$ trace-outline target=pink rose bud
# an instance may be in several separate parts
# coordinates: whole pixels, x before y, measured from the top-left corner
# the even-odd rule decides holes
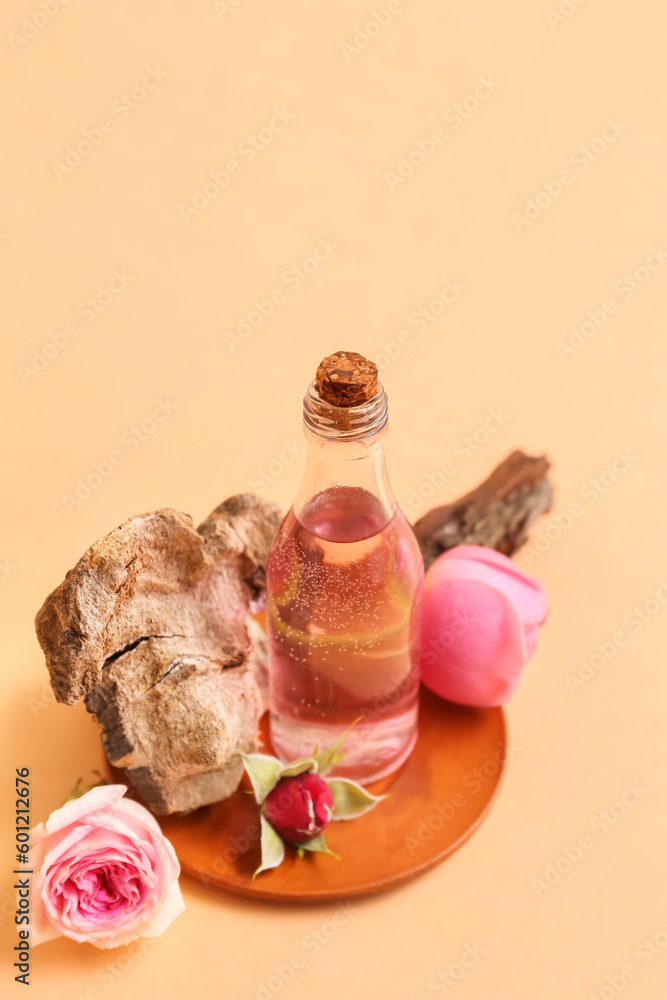
[[[323,831],[331,819],[333,803],[333,795],[327,783],[319,776],[312,771],[295,776],[283,777],[265,799],[264,808],[267,820],[282,838],[293,843],[302,843],[311,839]]]
[[[464,545],[449,550],[436,559],[425,575],[422,625],[421,670],[423,683],[437,694],[451,701],[478,707],[489,707],[506,703],[515,691],[523,668],[535,651],[539,627],[544,623],[548,611],[545,592],[539,581],[520,571],[510,559],[494,550],[482,546]]]

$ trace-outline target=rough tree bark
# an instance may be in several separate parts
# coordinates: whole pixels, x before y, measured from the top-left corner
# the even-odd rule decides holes
[[[57,700],[72,705],[83,699],[102,727],[102,740],[109,762],[120,768],[155,813],[187,811],[230,795],[238,785],[243,769],[239,751],[255,751],[259,719],[266,703],[266,649],[262,631],[249,615],[263,603],[266,556],[281,515],[278,507],[248,493],[224,501],[195,531],[191,517],[168,508],[132,518],[92,546],[45,602],[34,622]]]
[[[526,541],[529,529],[536,519],[551,508],[553,497],[552,485],[547,476],[550,464],[546,456],[531,457],[516,449],[500,464],[480,486],[453,503],[434,508],[417,521],[413,527],[421,548],[426,569],[444,551],[460,544],[476,544],[493,548],[510,556]]]

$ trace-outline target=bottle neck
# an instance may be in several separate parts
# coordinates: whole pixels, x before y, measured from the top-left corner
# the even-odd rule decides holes
[[[308,443],[305,473],[293,505],[294,513],[303,526],[318,536],[334,541],[351,541],[369,537],[384,529],[395,513],[396,503],[388,480],[385,463],[383,441],[387,431],[387,399],[383,389],[368,403],[359,406],[343,408],[324,403],[311,385],[304,400],[304,433]]]

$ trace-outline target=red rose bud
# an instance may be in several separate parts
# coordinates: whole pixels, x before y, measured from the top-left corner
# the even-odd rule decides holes
[[[327,783],[315,773],[309,772],[282,778],[268,795],[264,803],[265,814],[268,821],[283,839],[297,844],[310,840],[322,832],[332,817],[333,795]]]

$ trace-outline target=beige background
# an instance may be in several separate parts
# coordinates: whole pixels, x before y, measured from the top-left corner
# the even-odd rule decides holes
[[[444,502],[472,486],[516,444],[554,459],[558,517],[542,526],[543,550],[518,560],[545,583],[553,612],[507,718],[516,752],[494,811],[470,843],[439,869],[395,892],[355,903],[354,916],[314,955],[303,939],[330,922],[335,908],[260,906],[183,880],[187,912],[138,958],[59,940],[40,947],[33,958],[32,997],[257,996],[277,966],[301,954],[306,964],[275,996],[410,999],[440,995],[428,983],[476,944],[485,954],[447,993],[463,1000],[608,997],[625,963],[638,969],[623,995],[643,1000],[664,996],[667,955],[642,951],[644,938],[665,943],[665,673],[663,668],[667,561],[664,520],[666,267],[637,272],[635,291],[625,282],[667,238],[665,105],[667,8],[658,0],[568,0],[556,1],[406,0],[366,44],[359,30],[388,3],[145,0],[95,4],[73,0],[46,18],[31,0],[5,0],[0,17],[3,45],[1,261],[4,283],[2,610],[3,873],[0,891],[4,958],[16,941],[10,888],[13,767],[32,768],[34,820],[43,819],[98,762],[99,738],[86,710],[54,704],[31,623],[36,609],[91,542],[132,514],[170,505],[201,519],[226,496],[255,486],[270,462],[275,481],[259,486],[285,508],[295,491],[304,458],[285,463],[285,442],[300,441],[300,399],[320,357],[342,347],[377,356],[407,330],[382,376],[392,402],[388,457],[395,492],[405,505],[449,457],[457,468],[429,502]],[[230,352],[224,336],[277,288],[284,297],[253,335]],[[181,208],[232,158],[241,168],[197,215]],[[585,833],[593,846],[550,888],[533,883]],[[408,318],[438,295],[448,279],[466,289],[421,331]],[[608,320],[562,361],[557,346],[610,298]],[[294,116],[251,163],[241,143],[270,124],[276,108]],[[79,505],[63,500],[113,452],[121,454],[111,474]],[[321,238],[339,245],[297,289],[290,275]],[[88,323],[85,303],[123,269],[133,279]],[[388,176],[433,130],[441,141],[404,182]],[[56,165],[104,118],[101,142],[68,173]],[[596,652],[596,642],[616,653],[573,693],[566,683]],[[131,428],[150,416],[158,399],[172,401],[172,413],[139,443]],[[600,812],[620,801],[628,781],[642,790],[604,834]],[[155,71],[144,100],[122,110],[123,95],[139,85],[149,66]],[[65,345],[37,371],[40,354],[52,334]],[[502,426],[483,431],[489,408],[502,408]],[[532,222],[516,220],[542,191]],[[67,342],[61,331],[74,320],[81,331]],[[557,176],[566,169],[570,180],[558,195]],[[453,108],[467,99],[465,121]]]

